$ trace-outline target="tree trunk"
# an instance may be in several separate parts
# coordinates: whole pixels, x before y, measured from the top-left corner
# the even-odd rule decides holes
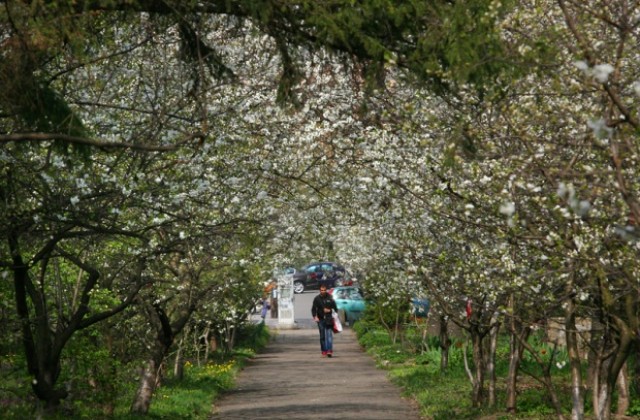
[[[627,369],[627,364],[625,363],[618,376],[617,385],[618,395],[616,416],[624,416],[629,408],[630,404],[629,385],[629,381]]]
[[[640,397],[640,340],[636,340],[634,349],[635,355],[634,371],[631,388],[630,388],[633,393],[633,395],[636,399]]]
[[[596,349],[599,349],[602,345],[603,330],[596,330],[596,328],[603,328],[595,318],[592,318],[591,329],[589,340],[589,344],[587,356],[587,375],[586,384],[595,384],[599,363],[599,355]]]
[[[497,315],[492,316],[492,325],[496,325],[490,330],[490,342],[487,362],[487,375],[489,378],[488,403],[489,407],[494,407],[496,404],[496,381],[497,381],[495,369],[495,362],[498,334],[501,325],[497,324]]]
[[[130,409],[131,413],[143,414],[147,414],[150,407],[151,401],[156,388],[161,381],[162,377],[162,364],[167,353],[174,341],[175,335],[168,317],[164,310],[157,304],[145,306],[150,323],[156,329],[156,337],[151,356],[142,372],[140,380],[139,386]],[[185,325],[181,324],[181,329]]]
[[[229,350],[232,351],[235,347],[236,340],[238,328],[237,329],[236,325],[233,325],[232,327],[230,339],[230,345]]]
[[[471,335],[473,350],[473,358],[475,366],[474,375],[472,395],[472,405],[475,409],[481,407],[484,399],[484,390],[485,370],[482,337],[478,332],[471,328]]]
[[[184,362],[182,354],[183,354],[183,349],[185,340],[186,339],[182,338],[179,343],[175,358],[174,365],[174,377],[180,381],[184,380]]]
[[[583,390],[582,367],[581,359],[578,348],[578,336],[575,321],[575,315],[573,302],[569,300],[566,306],[565,331],[566,343],[571,373],[571,389],[572,411],[571,416],[572,420],[580,420],[584,419],[584,395]]]
[[[143,305],[150,323],[156,331],[156,337],[152,354],[145,367],[141,376],[140,383],[130,410],[132,413],[143,414],[147,414],[149,409],[154,391],[161,381],[162,377],[163,362],[174,342],[175,338],[186,326],[189,319],[196,307],[193,301],[191,305],[182,308],[174,322],[172,323],[164,309],[157,303]]]
[[[599,420],[609,420],[611,413],[612,395],[613,389],[611,389],[607,380],[600,380],[603,378],[598,374],[597,387],[594,387],[594,393],[593,397],[594,411],[595,418]],[[606,365],[610,364],[608,361],[602,364],[602,367],[606,369]]]
[[[140,383],[130,410],[132,413],[143,414],[147,414],[149,410],[152,398],[157,386],[161,380],[161,367],[164,356],[164,351],[159,350],[147,363],[147,366],[143,369],[142,374],[140,379]]]
[[[54,412],[59,405],[61,400],[67,397],[67,390],[55,388],[60,372],[60,352],[54,342],[46,313],[46,303],[44,297],[31,282],[27,267],[17,249],[17,239],[13,237],[9,244],[13,254],[14,270],[14,285],[17,314],[21,321],[23,345],[27,362],[28,371],[33,377],[31,384],[33,390],[38,399],[43,402],[47,413]],[[37,314],[36,320],[31,319],[29,312],[28,296]],[[33,334],[32,328],[36,328],[37,334]]]
[[[547,389],[551,403],[554,408],[559,419],[563,419],[563,409],[555,390],[551,374],[551,366],[548,361],[543,360],[536,349],[531,344],[526,341],[526,336],[520,337],[516,334],[515,337],[518,338],[520,345],[522,345],[536,361],[542,371],[542,377],[536,377]],[[556,342],[552,351],[552,355],[555,355],[557,350],[557,342]]]
[[[215,351],[211,345],[210,344],[210,327],[211,326],[207,325],[204,332],[203,333],[202,338],[204,343],[205,353],[204,357],[205,363],[205,364],[208,362],[209,358],[209,354],[210,350]]]
[[[446,373],[448,369],[449,355],[449,350],[451,342],[448,332],[448,321],[446,315],[440,315],[439,320],[439,343],[441,351],[441,358],[440,369],[441,373]]]
[[[218,340],[215,333],[210,333],[209,338],[209,347],[210,351],[215,353],[218,349]]]
[[[638,326],[637,317],[635,321],[631,315],[626,318],[633,324],[628,324],[619,317],[614,315],[608,315],[604,318],[609,320],[610,324],[604,323],[606,327],[602,336],[602,344],[599,349],[598,356],[599,364],[597,374],[594,378],[593,393],[593,409],[596,420],[608,420],[611,416],[613,393],[621,373],[625,368],[628,357],[632,350],[632,344],[636,340],[635,335]],[[636,298],[632,293],[624,297],[624,307],[627,314],[635,314]],[[604,290],[605,302],[613,302],[611,296],[607,294],[609,290]]]
[[[517,410],[517,389],[518,373],[524,349],[524,347],[521,343],[521,341],[526,341],[530,335],[531,329],[528,327],[523,327],[520,332],[516,331],[516,324],[514,320],[512,323],[512,331],[510,335],[510,357],[509,368],[507,378],[507,388],[506,409],[508,413],[515,413]]]
[[[392,338],[392,344],[396,344],[399,333],[400,321],[400,305],[399,303],[396,307],[396,315],[394,325],[394,330]]]
[[[44,403],[47,412],[55,411],[62,399],[68,396],[67,390],[55,387],[61,371],[61,357],[67,343],[76,332],[102,321],[120,312],[130,305],[131,299],[138,291],[140,287],[132,289],[127,300],[102,312],[89,312],[91,293],[100,278],[100,273],[93,267],[85,263],[79,258],[55,247],[56,242],[54,238],[41,252],[38,261],[40,265],[39,285],[32,280],[28,266],[20,253],[17,234],[13,233],[8,238],[12,258],[16,306],[17,315],[21,323],[22,342],[24,349],[28,373],[32,377],[31,386],[38,399]],[[54,249],[56,253],[88,275],[78,298],[76,307],[69,308],[54,300],[62,317],[63,307],[69,311],[63,314],[67,322],[58,322],[51,317],[52,302],[47,301],[48,296],[45,291],[49,258]]]
[[[621,372],[626,362],[631,343],[631,339],[628,331],[623,330],[616,348],[605,360],[601,361],[597,374],[594,379],[593,392],[593,405],[595,418],[599,420],[609,420],[611,417],[611,413],[613,394]],[[613,339],[607,334],[604,339],[604,342],[609,342]]]

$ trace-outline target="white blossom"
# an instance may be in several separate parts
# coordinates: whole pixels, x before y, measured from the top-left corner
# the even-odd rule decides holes
[[[567,185],[563,182],[558,183],[557,194],[560,198],[565,198],[566,194],[567,196],[568,190]]]
[[[587,126],[592,129],[594,136],[599,139],[603,139],[609,137],[613,133],[613,129],[607,126],[606,121],[601,118],[596,120],[592,119],[587,121]]]
[[[515,213],[515,203],[511,202],[505,202],[503,203],[502,203],[499,209],[500,213],[510,217],[511,216]]]
[[[600,83],[606,83],[608,80],[611,73],[615,70],[614,67],[607,63],[600,64],[596,65],[592,68],[589,67],[588,63],[582,60],[574,62],[574,66],[580,70],[586,75],[593,78]]]
[[[580,70],[584,72],[586,72],[589,70],[589,66],[588,63],[582,60],[581,60],[574,62],[574,66]]]
[[[591,208],[591,203],[587,200],[581,200],[578,204],[576,209],[575,210],[578,215],[582,217],[587,215]]]
[[[598,82],[603,83],[607,82],[610,74],[614,71],[614,67],[609,64],[605,63],[606,64],[599,64],[595,66],[592,71],[593,76]]]

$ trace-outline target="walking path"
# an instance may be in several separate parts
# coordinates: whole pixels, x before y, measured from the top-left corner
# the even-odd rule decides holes
[[[250,361],[237,379],[236,387],[215,403],[212,419],[362,419],[383,420],[420,418],[411,401],[401,397],[400,390],[387,379],[386,372],[376,368],[373,359],[360,349],[354,332],[348,328],[334,336],[334,358],[323,358],[320,353],[319,334],[316,327],[307,322],[295,329],[285,330],[272,329],[273,340],[259,355]]]

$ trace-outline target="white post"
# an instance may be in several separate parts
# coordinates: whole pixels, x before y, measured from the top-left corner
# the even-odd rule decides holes
[[[278,328],[290,328],[294,326],[294,303],[293,280],[293,275],[289,274],[278,276]]]

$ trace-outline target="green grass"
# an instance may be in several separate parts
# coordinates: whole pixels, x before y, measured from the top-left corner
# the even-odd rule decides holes
[[[151,403],[150,410],[147,415],[137,415],[128,413],[136,390],[136,383],[128,383],[125,387],[121,388],[113,415],[106,415],[102,412],[100,404],[86,400],[80,401],[65,401],[64,405],[56,415],[48,416],[50,420],[83,419],[108,419],[115,418],[125,420],[144,419],[208,419],[211,415],[213,401],[217,399],[221,393],[232,388],[236,376],[248,357],[252,355],[253,351],[245,349],[231,355],[226,362],[210,362],[206,365],[199,367],[187,364],[183,379],[179,380],[171,375],[165,378],[162,385],[157,388]],[[27,399],[17,400],[6,408],[1,417],[8,420],[30,418],[34,416],[36,403],[33,397]]]
[[[471,410],[470,401],[471,388],[467,378],[459,375],[449,375],[445,377],[441,375],[437,366],[427,365],[411,365],[407,366],[399,366],[391,368],[389,373],[392,380],[403,388],[406,395],[412,395],[420,405],[422,414],[434,419],[452,419],[473,418],[477,413]]]
[[[518,381],[517,414],[509,414],[505,412],[506,400],[506,375],[508,364],[508,343],[504,342],[499,346],[496,363],[497,387],[495,407],[473,407],[471,401],[472,385],[464,369],[463,353],[458,342],[450,348],[449,368],[446,373],[440,373],[440,352],[436,342],[429,341],[428,350],[422,351],[425,347],[411,342],[412,335],[410,331],[402,344],[392,344],[385,330],[370,322],[362,322],[353,326],[360,343],[375,359],[378,366],[387,370],[391,380],[402,388],[405,395],[414,399],[420,407],[421,414],[426,418],[436,420],[466,419],[517,420],[521,419],[544,420],[557,418],[546,389],[532,377],[521,372]],[[555,388],[565,415],[570,416],[571,405],[569,389],[570,375],[568,368],[558,369],[554,367],[552,375]],[[539,375],[540,367],[532,361],[530,357],[525,357],[522,364],[526,371]],[[545,361],[549,361],[550,352],[548,346],[540,345],[539,350]],[[632,401],[628,414],[632,415],[640,411],[640,401]],[[565,361],[567,357],[563,349],[557,353],[553,361]],[[588,416],[591,409],[590,395],[586,395],[585,411]],[[468,351],[469,364],[473,363]],[[489,383],[485,380],[485,390]]]
[[[206,419],[211,416],[212,402],[223,392],[233,387],[235,376],[244,362],[246,355],[251,354],[245,350],[241,354],[241,359],[236,354],[227,362],[222,364],[211,362],[201,367],[187,365],[184,379],[168,378],[163,385],[156,390],[149,413],[145,416],[129,414],[130,398],[120,403],[114,417],[120,419],[138,419],[142,418],[155,419]]]

